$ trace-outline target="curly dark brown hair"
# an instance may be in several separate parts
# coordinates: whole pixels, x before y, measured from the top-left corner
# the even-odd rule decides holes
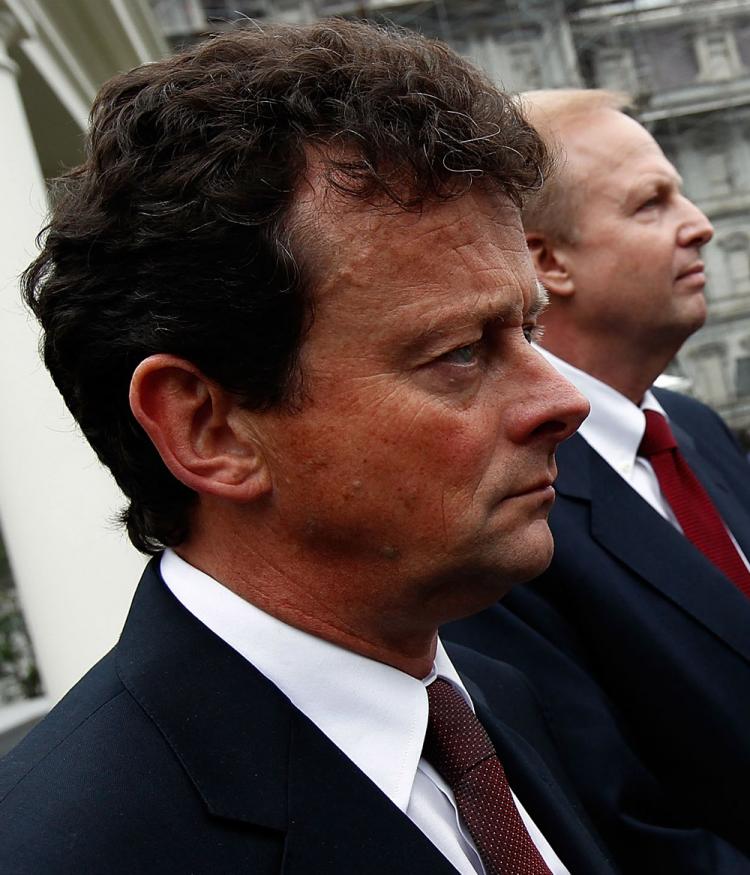
[[[331,186],[364,204],[386,199],[405,211],[460,194],[471,183],[502,193],[520,205],[525,192],[536,188],[546,170],[547,152],[512,100],[448,47],[406,31],[341,20],[327,20],[307,26],[274,25],[231,32],[185,50],[167,60],[142,66],[108,81],[93,104],[85,162],[57,182],[52,220],[40,236],[41,253],[24,274],[24,297],[42,324],[44,360],[81,429],[130,501],[122,516],[135,547],[149,554],[185,539],[195,494],[171,475],[129,409],[128,390],[134,368],[146,357],[159,352],[183,356],[254,409],[301,403],[298,353],[313,314],[311,292],[297,251],[290,207],[313,146],[329,156]]]

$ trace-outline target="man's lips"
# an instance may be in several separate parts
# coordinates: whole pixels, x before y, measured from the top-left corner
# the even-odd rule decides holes
[[[552,497],[555,495],[553,486],[554,478],[545,477],[543,480],[540,480],[526,487],[520,489],[508,495],[507,498],[519,497],[539,493],[541,494],[548,493],[548,497]]]
[[[705,266],[702,260],[694,263],[677,275],[676,279],[679,280],[688,277],[700,274],[700,275],[704,275],[705,270]]]
[[[527,484],[507,494],[505,498],[511,498],[529,495],[536,493],[540,493],[549,492],[550,497],[554,497],[555,491],[553,486],[558,474],[556,460],[553,455],[548,461],[548,463],[542,470],[543,472],[534,480],[529,480]]]

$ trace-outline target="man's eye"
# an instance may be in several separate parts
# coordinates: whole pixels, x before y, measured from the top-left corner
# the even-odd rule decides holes
[[[541,341],[544,331],[543,326],[538,324],[528,324],[523,326],[523,332],[526,339],[529,343]]]
[[[457,348],[446,353],[441,357],[441,361],[461,365],[470,365],[476,362],[477,356],[477,343],[472,343]]]
[[[656,195],[641,203],[638,209],[640,210],[649,209],[658,206],[661,200],[660,196]]]

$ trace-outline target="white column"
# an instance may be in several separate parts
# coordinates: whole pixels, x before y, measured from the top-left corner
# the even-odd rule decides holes
[[[18,21],[0,0],[0,411],[0,523],[46,692],[54,702],[116,641],[143,561],[110,522],[122,501],[115,485],[78,432],[37,354],[37,326],[20,302],[18,276],[35,254],[34,238],[42,225],[47,208],[46,191],[18,87],[18,69],[8,55],[8,46],[23,36]],[[40,133],[54,141],[54,129]]]

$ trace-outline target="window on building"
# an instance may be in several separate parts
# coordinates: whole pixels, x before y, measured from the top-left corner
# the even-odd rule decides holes
[[[726,292],[725,296],[744,294],[750,292],[750,239],[745,232],[737,232],[726,237],[718,243],[723,252],[727,277],[731,286]]]
[[[726,366],[726,351],[722,344],[712,343],[691,352],[690,357],[693,364],[692,369],[696,396],[710,405],[718,406],[727,402],[731,395]]]
[[[733,34],[729,30],[715,29],[695,36],[695,47],[699,68],[699,79],[706,81],[718,81],[737,77],[742,71],[742,66]]]
[[[626,48],[611,48],[601,48],[596,54],[595,66],[597,83],[599,87],[623,91],[633,94],[638,92],[638,81],[633,54],[631,50]]]
[[[519,87],[525,89],[536,89],[542,87],[542,73],[537,56],[537,44],[529,41],[512,43],[507,48],[511,73],[514,81],[513,87]]]
[[[714,196],[730,194],[732,186],[732,175],[729,155],[726,151],[712,147],[704,153],[703,166],[709,196]]]
[[[737,396],[750,396],[750,356],[741,357],[736,360],[736,392]]]

